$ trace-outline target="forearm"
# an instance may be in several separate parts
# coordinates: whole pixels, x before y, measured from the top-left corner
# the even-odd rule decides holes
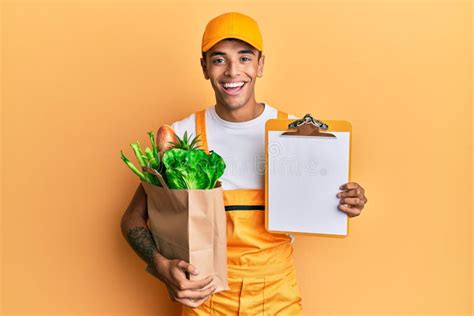
[[[128,243],[141,259],[145,261],[151,267],[155,268],[158,262],[162,257],[159,253],[157,247],[155,243],[152,235],[149,229],[145,220],[139,219],[141,220],[124,217],[121,224],[122,232],[124,236]]]

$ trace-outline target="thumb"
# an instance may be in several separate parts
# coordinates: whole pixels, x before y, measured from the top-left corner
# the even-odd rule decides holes
[[[190,273],[194,275],[198,275],[199,273],[196,267],[190,264],[185,261],[181,260],[178,264],[178,267],[185,271]]]

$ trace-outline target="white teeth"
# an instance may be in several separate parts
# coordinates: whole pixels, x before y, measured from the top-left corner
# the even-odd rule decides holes
[[[233,83],[225,83],[222,85],[226,88],[231,88],[240,87],[244,85],[244,82],[237,82]]]

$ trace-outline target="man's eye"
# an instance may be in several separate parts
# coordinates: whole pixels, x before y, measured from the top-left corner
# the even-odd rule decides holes
[[[213,60],[214,65],[215,64],[219,64],[225,61],[223,60],[225,59],[220,58],[218,59]]]
[[[242,57],[241,60],[244,61],[250,61],[251,59],[247,57]]]

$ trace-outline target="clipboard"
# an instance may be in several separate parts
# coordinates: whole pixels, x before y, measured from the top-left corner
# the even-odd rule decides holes
[[[314,118],[309,114],[301,119],[270,119],[265,124],[265,227],[268,232],[302,235],[314,235],[339,238],[343,238],[348,235],[349,225],[349,216],[338,209],[339,199],[336,195],[340,192],[339,186],[350,181],[350,166],[352,125],[347,121],[333,120],[321,121]]]

